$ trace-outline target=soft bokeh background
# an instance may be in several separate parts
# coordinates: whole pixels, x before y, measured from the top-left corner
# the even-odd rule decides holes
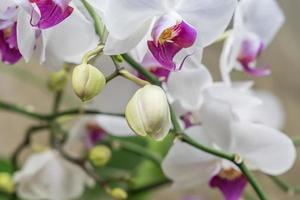
[[[269,90],[279,97],[286,112],[286,125],[284,130],[290,137],[300,137],[300,77],[299,79],[300,71],[300,15],[299,11],[300,7],[300,1],[294,0],[279,0],[286,16],[286,22],[274,41],[268,49],[262,56],[260,62],[271,64],[273,73],[270,77],[256,79],[256,88]],[[50,111],[53,97],[45,85],[49,70],[33,62],[28,64],[21,62],[16,66],[6,66],[0,63],[0,99],[22,105],[40,112],[46,112]],[[0,111],[0,156],[8,156],[22,139],[24,131],[36,122],[22,116]],[[300,197],[295,197],[285,194],[281,191],[264,175],[258,174],[257,175],[270,199],[275,200],[295,200],[300,199]],[[205,52],[205,63],[213,73],[215,78],[218,79],[218,65],[221,43],[208,48]],[[294,185],[300,185],[300,158],[293,169],[282,177]],[[179,197],[178,192],[166,189],[155,195],[157,200],[170,198],[175,199]],[[64,101],[64,105],[73,106],[79,103],[70,89]],[[114,97],[111,104],[112,108],[120,99]],[[106,101],[103,96],[110,96],[108,92],[99,97],[102,101]],[[198,194],[200,190],[209,190],[205,186],[194,193]],[[240,74],[235,74],[236,79],[242,79]],[[220,196],[207,198],[210,199],[220,199]],[[121,90],[127,97],[131,94]],[[243,75],[242,78],[250,78]],[[112,85],[108,87],[114,87],[114,83]]]

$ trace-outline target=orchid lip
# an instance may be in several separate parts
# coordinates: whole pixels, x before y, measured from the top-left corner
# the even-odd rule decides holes
[[[60,5],[56,4],[53,0],[42,0],[44,1],[38,0],[31,0],[30,2],[36,4],[39,10],[39,14],[33,7],[31,13],[31,18],[30,22],[33,27],[37,27],[40,29],[45,29],[50,28],[62,22],[72,14],[73,10],[73,8],[69,6],[63,9]]]
[[[179,22],[181,23],[176,23],[174,26],[166,28],[164,31],[162,31],[158,38],[153,38],[154,40],[148,42],[148,47],[150,51],[156,60],[165,68],[171,71],[178,69],[180,70],[184,62],[190,55],[186,55],[182,60],[180,65],[176,67],[176,63],[173,61],[175,56],[179,53],[182,49],[191,47],[194,43],[196,41],[197,33],[195,29],[184,21]],[[156,34],[151,34],[154,35]]]

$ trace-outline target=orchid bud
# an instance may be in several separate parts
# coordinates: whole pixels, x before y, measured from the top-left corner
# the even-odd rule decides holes
[[[64,69],[63,69],[59,71],[51,74],[48,81],[48,86],[50,90],[55,91],[60,91],[66,86],[68,78],[68,74],[66,70]]]
[[[2,172],[1,174],[0,172],[0,191],[7,193],[13,193],[14,191],[14,183],[12,177],[9,173]]]
[[[137,91],[127,105],[125,113],[126,119],[130,127],[137,135],[144,136],[149,135],[155,139],[159,141],[163,139],[168,133],[171,127],[171,123],[170,112],[168,103],[167,98],[165,93],[160,87],[152,85],[147,85]]]
[[[92,164],[93,164],[98,167],[102,167],[102,166],[106,165],[111,158],[111,151],[107,146],[101,145],[97,145],[90,150],[89,154],[89,158]]]
[[[72,82],[73,88],[77,96],[83,101],[88,101],[90,100],[101,92],[104,87],[106,83],[106,80],[104,76],[101,71],[100,71],[95,67],[89,64],[82,64],[77,66],[76,66],[73,72],[72,78]]]
[[[118,200],[126,200],[128,198],[128,194],[127,193],[124,189],[120,188],[115,188],[111,190],[111,195],[113,199]]]

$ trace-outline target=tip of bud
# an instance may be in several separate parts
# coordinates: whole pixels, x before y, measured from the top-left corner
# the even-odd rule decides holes
[[[83,101],[89,101],[101,92],[106,84],[106,80],[102,72],[95,67],[89,64],[82,64],[75,67],[73,73],[72,78],[72,82],[73,88],[77,96]]]
[[[89,159],[92,164],[98,167],[100,167],[104,166],[108,163],[111,158],[111,151],[107,146],[103,145],[97,145],[90,150],[89,155]]]
[[[125,113],[126,119],[130,127],[137,135],[144,136],[149,135],[156,140],[160,141],[165,138],[169,131],[171,127],[171,122],[169,106],[166,95],[162,88],[152,85],[147,85],[137,91],[127,105]]]
[[[113,189],[112,189],[110,193],[113,199],[118,200],[126,200],[128,198],[128,194],[127,193],[124,189],[120,188],[115,188]]]
[[[11,194],[12,193],[14,192],[14,183],[12,177],[9,173],[2,172],[1,174],[0,172],[0,191]]]

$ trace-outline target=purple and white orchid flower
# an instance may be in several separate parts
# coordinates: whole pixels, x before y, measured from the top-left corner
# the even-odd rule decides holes
[[[263,0],[259,1],[251,0],[244,0],[239,2],[235,13],[233,30],[229,37],[225,43],[221,57],[220,64],[221,72],[223,80],[230,83],[230,73],[233,69],[242,70],[251,75],[256,76],[264,76],[270,74],[269,66],[256,67],[256,63],[257,59],[274,37],[284,22],[284,16],[276,1],[277,0]]]
[[[295,148],[291,139],[281,132],[261,124],[251,122],[239,117],[237,110],[243,109],[243,105],[252,109],[259,101],[255,100],[252,96],[245,96],[235,95],[233,97],[224,93],[224,86],[217,85],[206,89],[204,93],[204,99],[200,112],[202,120],[200,126],[193,126],[187,129],[186,133],[199,143],[227,152],[238,153],[251,170],[259,170],[267,174],[274,175],[282,174],[291,168],[295,160],[296,156]],[[175,186],[180,188],[191,187],[197,187],[201,184],[209,184],[212,188],[217,187],[222,191],[225,200],[240,200],[245,187],[247,183],[246,179],[235,165],[225,160],[200,151],[182,142],[177,142],[170,150],[162,165],[165,175],[174,181]]]
[[[97,43],[98,39],[93,26],[92,22],[88,21],[85,17],[75,6],[70,0],[25,0],[19,1],[7,0],[3,0],[0,5],[0,54],[3,61],[10,64],[13,64],[22,57],[27,61],[34,55],[40,59],[40,62],[52,67],[59,67],[64,62],[79,63],[82,56],[85,52],[95,47]],[[61,48],[61,44],[64,44],[64,48]],[[76,38],[81,38],[80,42]]]
[[[141,49],[140,56],[140,62],[149,50],[160,65],[171,71],[180,69],[183,63],[188,56],[194,53],[199,53],[199,59],[201,56],[202,48],[211,44],[225,29],[231,20],[237,1],[235,0],[175,0],[127,0],[125,1],[111,0],[101,3],[94,0],[89,0],[90,3],[100,11],[104,22],[109,32],[105,48],[105,52],[111,55],[124,53],[136,48]]]

